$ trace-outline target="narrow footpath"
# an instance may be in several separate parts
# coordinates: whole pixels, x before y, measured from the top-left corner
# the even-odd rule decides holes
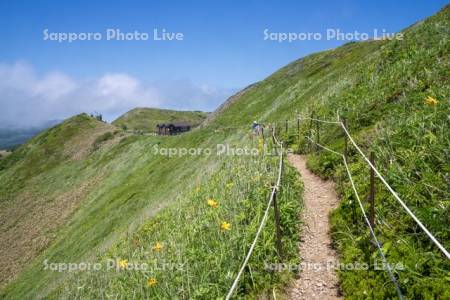
[[[328,216],[330,212],[338,205],[338,199],[334,189],[334,183],[331,181],[325,181],[321,179],[308,170],[306,166],[306,157],[297,155],[289,155],[289,162],[300,172],[304,186],[304,193],[303,197],[304,205],[304,209],[301,216],[303,225],[299,250],[301,258],[301,265],[302,269],[299,273],[299,278],[295,280],[288,290],[289,299],[342,299],[339,290],[339,285],[337,276],[334,270],[334,266],[338,264],[337,254],[333,248],[329,232],[330,226]]]

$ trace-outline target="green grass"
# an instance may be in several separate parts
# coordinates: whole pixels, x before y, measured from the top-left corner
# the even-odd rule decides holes
[[[217,143],[228,143],[235,146],[242,145],[241,138],[243,133],[214,133],[208,130],[200,130],[175,137],[132,136],[125,137],[117,144],[106,148],[102,146],[105,141],[104,134],[94,140],[93,145],[101,143],[99,147],[92,147],[91,154],[82,161],[64,160],[63,164],[50,167],[44,173],[29,177],[26,185],[46,190],[41,192],[50,198],[49,194],[63,192],[55,187],[64,186],[67,191],[82,179],[93,178],[100,173],[101,179],[94,188],[84,195],[80,206],[67,223],[55,232],[55,237],[51,245],[33,260],[22,272],[19,279],[8,285],[2,292],[6,298],[44,297],[62,286],[72,287],[76,278],[71,274],[64,274],[43,270],[44,260],[52,262],[70,262],[93,261],[117,242],[130,235],[147,220],[163,210],[161,216],[171,216],[163,209],[177,200],[176,208],[187,201],[193,201],[189,198],[178,200],[180,193],[184,193],[196,185],[206,184],[211,189],[215,188],[208,179],[211,174],[216,174],[216,183],[221,174],[218,170],[229,172],[225,164],[230,158],[225,156],[198,156],[168,157],[155,154],[154,146],[171,148],[180,147],[194,148],[207,147],[214,148]],[[246,245],[237,242],[237,235],[244,230],[245,226],[241,228],[236,223],[233,234],[236,248],[233,257],[236,272]],[[57,138],[53,135],[69,130],[64,128],[58,128],[44,134],[33,142],[40,143],[41,137],[52,141]],[[299,204],[298,184],[288,190],[291,196],[288,201]],[[292,235],[287,241],[292,240],[290,256],[295,258],[295,230],[285,230]],[[235,188],[235,193],[223,202],[237,205],[235,195],[246,195]],[[4,172],[11,172],[17,167],[20,171],[22,160],[10,163]],[[264,189],[264,194],[255,196],[255,201],[266,202],[267,187],[258,187]],[[247,180],[248,192],[254,188],[250,184],[252,177],[242,179],[243,183]],[[257,206],[249,218],[261,213],[261,206]],[[173,229],[175,225],[167,223],[167,230]],[[234,211],[229,211],[230,216],[237,220]],[[218,268],[218,272],[225,274],[229,271]],[[188,245],[195,248],[196,244],[190,245],[188,240],[182,246]],[[18,188],[11,185],[6,186],[14,190]],[[287,210],[296,216],[296,210]],[[181,234],[174,242],[180,242]],[[249,228],[249,237],[252,233],[253,228]],[[193,220],[201,215],[192,215]],[[265,285],[264,281],[260,281],[258,285]],[[196,256],[190,256],[189,261],[193,260]],[[271,243],[269,236],[265,242]],[[259,171],[263,166],[260,162]],[[275,275],[273,283],[277,282]],[[250,160],[247,165],[252,165]]]
[[[448,82],[449,48],[446,29],[449,25],[449,7],[417,26],[407,29],[404,42],[393,41],[386,44],[369,60],[352,72],[360,77],[356,84],[349,88],[341,95],[335,95],[322,105],[314,107],[317,117],[325,119],[333,119],[338,109],[347,120],[351,132],[366,153],[375,151],[377,167],[410,208],[446,248],[450,249],[448,222],[449,210],[448,151],[450,144],[448,125],[450,87]],[[397,272],[402,292],[410,299],[450,298],[448,289],[450,264],[437,248],[406,213],[378,180],[376,202],[378,223],[376,232],[383,245],[383,249],[390,263],[402,263],[407,269]],[[321,150],[320,155],[310,155],[308,166],[319,175],[337,180],[341,198],[341,206],[332,214],[333,236],[343,262],[364,262],[372,266],[377,255],[370,245],[370,238],[339,157]],[[396,297],[396,293],[385,271],[341,271],[340,276],[344,293],[348,299],[372,298],[379,299]],[[351,171],[355,179],[359,193],[364,197],[368,194],[368,168],[353,148],[350,148]],[[343,131],[334,125],[321,125],[321,142],[342,153],[343,145]],[[426,105],[425,99],[429,96],[436,98],[440,102],[435,106]],[[302,141],[299,146],[300,151],[311,151]],[[302,133],[308,133],[310,124],[303,124]],[[314,127],[311,134],[315,135]]]
[[[6,298],[26,298],[50,295],[54,297],[102,297],[107,286],[110,292],[130,298],[134,295],[185,298],[223,297],[248,247],[267,195],[259,181],[253,186],[251,173],[273,175],[272,161],[259,159],[245,161],[213,156],[162,157],[152,153],[152,147],[212,147],[219,142],[242,146],[251,143],[245,131],[225,130],[224,127],[248,127],[253,120],[276,123],[279,133],[296,151],[310,153],[313,149],[302,139],[298,140],[295,123],[289,123],[289,133],[284,133],[284,120],[295,118],[295,112],[335,120],[337,111],[347,120],[350,131],[365,152],[376,151],[376,164],[387,180],[429,229],[449,249],[449,182],[448,151],[450,144],[448,133],[450,109],[448,71],[450,63],[448,31],[450,10],[448,6],[434,16],[405,30],[405,41],[375,41],[347,44],[339,48],[314,54],[294,62],[248,89],[203,128],[175,137],[129,136],[116,143],[100,137],[99,147],[81,160],[73,160],[55,145],[65,145],[65,136],[78,135],[75,129],[84,126],[82,132],[88,129],[90,121],[76,126],[50,131],[0,162],[0,196],[12,203],[20,192],[32,189],[47,197],[78,186],[82,179],[102,175],[94,190],[87,191],[73,215],[56,233],[53,242],[26,267],[17,279],[1,291]],[[376,231],[389,262],[405,264],[406,270],[396,273],[403,293],[410,299],[447,299],[450,264],[378,182],[376,200],[378,225]],[[323,151],[310,155],[308,166],[320,176],[336,180],[341,203],[331,217],[333,238],[342,262],[366,262],[372,265],[376,254],[370,246],[370,237],[339,159]],[[155,259],[187,262],[190,268],[179,272],[136,272],[64,274],[42,270],[44,258],[57,262],[102,261],[113,258],[151,262]],[[293,274],[273,274],[261,270],[261,262],[270,258],[275,259],[272,227],[269,223],[238,291],[240,296],[252,297],[288,280]],[[384,271],[339,271],[343,294],[350,299],[371,298],[382,299],[395,297],[395,291]],[[288,175],[282,190],[291,191],[282,199],[285,237],[295,238],[298,187],[294,175]],[[368,168],[351,147],[349,157],[351,171],[361,195],[367,195]],[[322,125],[320,142],[338,151],[343,148],[343,131],[333,125]],[[225,234],[216,228],[220,219],[229,219],[233,229]],[[211,211],[204,203],[208,197],[216,198],[221,206]],[[315,132],[308,122],[301,122],[301,135]],[[151,248],[159,240],[166,248],[159,254],[152,253]],[[147,277],[155,277],[159,282],[153,289],[146,286]],[[440,101],[435,107],[423,103],[428,95]],[[295,261],[293,244],[285,240],[291,260]],[[228,182],[234,182],[233,190],[225,189]],[[45,143],[37,142],[47,135]]]
[[[448,71],[450,63],[448,31],[450,10],[448,5],[436,15],[405,30],[405,41],[375,41],[360,43],[352,43],[336,49],[312,55],[292,63],[250,89],[216,119],[221,126],[234,121],[236,115],[240,115],[239,122],[249,123],[253,118],[265,122],[277,121],[277,128],[297,151],[308,153],[314,149],[303,139],[298,140],[296,136],[295,111],[307,116],[313,115],[322,119],[336,120],[336,112],[346,119],[351,132],[367,154],[371,149],[377,153],[376,161],[382,173],[407,204],[446,247],[450,248],[448,223],[449,209],[448,150],[450,146],[448,117],[450,113]],[[448,298],[449,262],[385,189],[378,183],[377,203],[380,226],[376,229],[388,258],[391,263],[403,263],[407,269],[397,273],[402,291],[410,299]],[[342,203],[332,216],[333,236],[343,262],[366,262],[372,265],[376,254],[370,246],[368,230],[363,221],[339,157],[321,150],[320,155],[310,155],[308,166],[320,176],[337,180]],[[384,271],[341,271],[340,277],[344,294],[349,299],[372,298],[380,299],[396,297],[396,292]],[[355,149],[350,148],[351,170],[356,179],[358,189],[365,198],[368,191],[368,168],[357,155]],[[321,143],[341,152],[343,148],[343,130],[334,125],[321,124]],[[310,134],[316,137],[316,126],[304,120],[301,124],[301,135]],[[429,96],[439,100],[436,106],[427,105],[424,100]],[[284,122],[290,118],[290,134],[284,134]]]
[[[185,122],[190,124],[195,127],[201,123],[206,117],[207,113],[199,111],[180,111],[164,109],[150,108],[136,108],[121,116],[113,122],[113,124],[126,130],[130,130],[146,132],[157,132],[156,125],[161,123],[178,122]]]
[[[253,239],[267,204],[270,192],[269,186],[276,179],[277,159],[270,157],[234,157],[226,160],[219,167],[204,183],[198,185],[179,197],[175,203],[146,223],[136,232],[112,247],[106,254],[97,258],[105,267],[107,259],[116,261],[127,260],[130,266],[136,263],[145,263],[150,266],[148,270],[93,271],[70,282],[58,291],[58,296],[81,298],[99,298],[107,296],[133,297],[144,298],[210,298],[223,297],[231,286],[250,243]],[[271,215],[239,287],[239,294],[259,293],[292,277],[293,274],[270,272],[264,269],[264,263],[279,262],[275,249],[273,216]],[[295,171],[288,167],[283,180],[285,186],[279,196],[281,206],[283,239],[286,263],[299,264],[297,255],[299,202],[301,188]],[[231,224],[230,230],[221,230],[220,226],[223,221]],[[208,206],[207,199],[213,199],[219,204],[216,208]],[[150,278],[155,278],[158,283],[150,288],[146,282]],[[158,252],[152,248],[159,242],[163,248]],[[181,267],[164,269],[164,265],[177,266]]]

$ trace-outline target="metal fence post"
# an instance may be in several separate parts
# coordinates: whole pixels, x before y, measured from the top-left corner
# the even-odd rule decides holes
[[[285,120],[285,132],[287,136],[288,133],[288,120]]]

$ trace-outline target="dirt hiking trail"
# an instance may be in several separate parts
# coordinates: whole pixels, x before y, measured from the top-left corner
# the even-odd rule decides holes
[[[309,171],[306,166],[306,157],[297,155],[290,155],[288,159],[293,166],[300,172],[304,186],[304,193],[303,197],[304,205],[304,209],[301,216],[303,224],[301,240],[299,250],[301,257],[302,270],[299,273],[299,278],[295,280],[288,290],[289,299],[342,299],[339,289],[338,279],[333,267],[326,266],[335,266],[338,262],[337,255],[331,244],[331,238],[329,232],[330,226],[328,216],[330,212],[338,205],[338,199],[334,189],[334,183],[330,181],[324,181]]]

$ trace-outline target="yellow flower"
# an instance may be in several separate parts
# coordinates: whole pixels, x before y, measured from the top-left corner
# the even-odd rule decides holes
[[[153,250],[157,252],[159,252],[163,249],[163,245],[159,242],[156,242],[156,244],[152,247],[152,251]]]
[[[217,208],[218,206],[218,202],[217,202],[213,199],[208,199],[207,201],[207,205],[213,208]]]
[[[231,224],[227,222],[225,222],[225,221],[221,223],[220,229],[223,231],[229,231],[231,228]]]
[[[157,278],[152,277],[147,280],[147,285],[150,286],[154,286],[158,283],[156,279]]]
[[[118,264],[121,269],[123,269],[127,267],[128,265],[128,260],[124,259],[120,260],[119,260]]]
[[[436,106],[438,104],[438,100],[430,96],[428,96],[425,100],[425,104],[432,106]]]

